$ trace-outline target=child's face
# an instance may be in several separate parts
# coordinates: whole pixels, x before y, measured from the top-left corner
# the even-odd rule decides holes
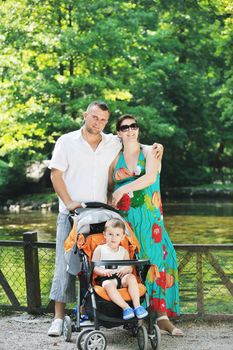
[[[119,247],[120,243],[124,236],[124,232],[122,228],[117,228],[119,227],[113,228],[109,227],[111,228],[107,228],[104,234],[106,240],[106,244],[112,249],[117,248]]]

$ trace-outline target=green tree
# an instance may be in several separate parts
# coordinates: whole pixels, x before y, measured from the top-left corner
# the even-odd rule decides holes
[[[106,0],[95,1],[47,0],[10,0],[2,3],[0,10],[1,21],[0,28],[1,51],[0,58],[1,89],[0,144],[0,155],[4,162],[24,178],[25,167],[28,163],[50,157],[55,140],[62,133],[76,129],[82,122],[82,112],[90,101],[100,99],[107,101],[111,107],[112,115],[107,131],[114,126],[116,117],[123,113],[133,113],[140,119],[142,141],[150,143],[158,141],[165,145],[163,180],[166,185],[187,185],[209,182],[221,177],[220,174],[230,172],[230,160],[232,156],[232,28],[231,5],[229,0],[223,2],[219,0],[159,1],[144,0],[132,1],[117,0],[110,3]]]

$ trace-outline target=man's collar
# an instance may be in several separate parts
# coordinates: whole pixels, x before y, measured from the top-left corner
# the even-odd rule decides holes
[[[81,131],[83,127],[81,129],[77,130],[76,131],[74,137],[76,139],[78,139],[82,137],[82,132]]]
[[[82,133],[82,131],[84,127],[83,125],[79,130],[76,131],[75,136],[74,138],[77,139],[84,139]],[[107,135],[105,133],[101,132],[102,139],[103,143],[106,143],[107,141]]]

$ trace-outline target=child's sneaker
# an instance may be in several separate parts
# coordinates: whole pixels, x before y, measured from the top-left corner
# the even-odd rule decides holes
[[[128,320],[133,318],[135,317],[133,309],[130,307],[128,308],[123,310],[123,318],[124,320]]]
[[[88,315],[84,314],[82,315],[80,315],[80,323],[82,323],[89,320]]]
[[[141,306],[140,306],[136,308],[135,307],[134,312],[135,314],[138,319],[142,319],[146,317],[148,314],[147,310],[143,307]]]
[[[86,326],[92,326],[93,324],[93,320],[90,320],[88,316],[89,315],[84,314],[82,315],[80,315],[80,325],[85,327]]]

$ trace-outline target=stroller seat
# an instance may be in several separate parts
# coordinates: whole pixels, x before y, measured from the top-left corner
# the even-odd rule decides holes
[[[82,234],[78,235],[77,245],[79,249],[83,251],[88,257],[89,262],[91,262],[92,256],[94,251],[97,246],[105,243],[105,239],[102,233],[94,233],[86,237]],[[121,243],[121,245],[129,252],[130,260],[134,257],[136,247],[133,241],[130,236],[125,236]],[[95,273],[93,273],[92,282],[93,287],[96,294],[100,296],[103,300],[112,301],[109,297],[104,288],[96,283],[95,278],[97,277]],[[134,266],[133,272],[136,277],[138,281],[139,294],[141,298],[146,292],[146,288],[139,280],[139,279]],[[117,289],[125,301],[130,301],[131,299],[127,288],[121,288]]]
[[[98,285],[95,285],[94,288],[95,293],[101,297],[103,299],[108,301],[112,301],[111,300],[103,287]],[[131,300],[131,298],[128,292],[128,289],[126,288],[120,288],[118,290],[121,295],[126,302]],[[146,292],[146,288],[142,283],[138,283],[139,292],[139,296],[142,297]]]

